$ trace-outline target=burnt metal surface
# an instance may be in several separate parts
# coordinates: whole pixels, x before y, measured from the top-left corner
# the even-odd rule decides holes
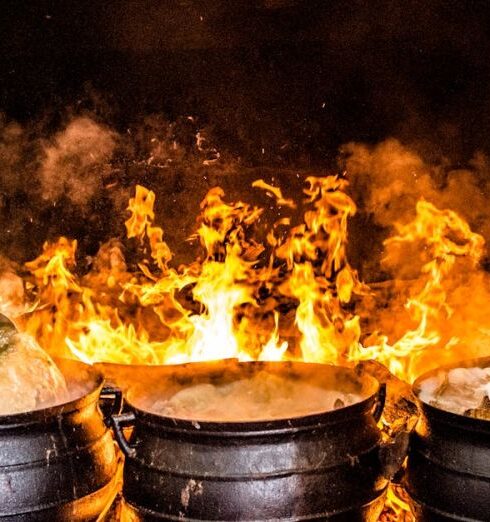
[[[61,371],[68,377],[68,384],[77,374],[92,376],[92,385],[89,391],[77,399],[67,403],[48,408],[20,414],[0,416],[0,521],[86,521],[95,520],[105,507],[113,494],[112,480],[115,474],[117,465],[114,445],[111,434],[105,425],[97,402],[103,385],[103,376],[81,363],[71,361],[59,362]]]
[[[277,520],[329,520],[362,521],[377,520],[383,505],[386,483],[379,457],[381,440],[375,417],[380,418],[382,400],[377,382],[368,376],[358,376],[352,370],[342,369],[354,378],[371,382],[368,395],[358,403],[336,410],[298,418],[252,422],[200,422],[160,416],[134,406],[137,397],[129,391],[128,402],[133,411],[113,418],[116,434],[126,457],[123,495],[135,520],[241,520],[254,521]],[[295,363],[296,371],[303,365],[325,373],[325,379],[338,368],[322,365]],[[128,442],[124,441],[122,427],[134,424],[134,429]]]
[[[413,501],[413,509],[417,519],[424,522],[465,521],[483,522],[490,520],[490,421],[465,416],[442,410],[419,400],[420,418],[415,431],[412,435],[404,484]],[[490,363],[490,357],[454,364],[443,369],[460,367],[485,366]],[[441,369],[437,369],[422,375],[414,382],[414,389],[416,393],[421,382]]]

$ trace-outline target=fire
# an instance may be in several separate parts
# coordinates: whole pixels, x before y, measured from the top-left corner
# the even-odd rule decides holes
[[[361,358],[378,360],[389,368],[391,372],[408,381],[412,380],[425,369],[419,362],[427,359],[427,350],[432,347],[438,351],[430,353],[433,364],[441,359],[440,350],[449,349],[459,341],[455,337],[444,338],[444,321],[451,319],[453,311],[447,303],[446,284],[459,259],[471,268],[477,266],[484,253],[484,238],[473,232],[465,221],[452,210],[440,210],[427,201],[419,200],[416,206],[416,217],[410,223],[397,225],[398,234],[385,241],[386,248],[393,259],[386,258],[388,262],[398,262],[395,258],[407,253],[404,247],[414,245],[422,248],[424,260],[420,269],[422,286],[415,294],[406,301],[405,307],[415,327],[407,329],[402,336],[390,345],[386,336],[379,336],[375,345],[360,348],[350,355],[353,360]]]
[[[396,275],[396,283],[409,289],[402,308],[385,302],[386,314],[396,313],[391,331],[383,331],[387,321],[379,320],[374,331],[364,331],[364,302],[376,296],[376,290],[363,282],[347,260],[349,219],[357,213],[356,205],[349,195],[345,176],[307,177],[304,192],[306,209],[300,222],[293,224],[294,216],[283,216],[269,227],[264,244],[254,239],[257,228],[262,225],[263,209],[243,202],[227,202],[222,188],[212,188],[202,202],[195,233],[189,240],[190,249],[196,242],[201,250],[193,262],[177,267],[172,265],[173,256],[161,228],[155,222],[155,193],[138,185],[127,207],[126,237],[106,242],[88,266],[80,266],[76,241],[65,238],[46,243],[39,257],[25,264],[25,289],[30,298],[29,311],[19,320],[49,353],[77,358],[89,363],[100,361],[131,364],[169,364],[230,358],[242,360],[298,360],[346,365],[374,358],[409,383],[417,374],[444,359],[457,359],[459,338],[446,325],[459,311],[449,303],[459,273],[476,273],[484,252],[484,240],[454,211],[438,209],[428,201],[418,200],[412,221],[394,224],[395,234],[384,241],[386,268]],[[286,198],[279,188],[259,180],[252,187],[266,191],[282,210],[293,212],[298,203]],[[387,504],[396,517],[408,510],[408,505],[390,489]],[[402,296],[395,292],[393,301],[398,304]]]
[[[74,356],[87,362],[101,361],[122,363],[163,364],[228,358],[274,360],[290,359],[337,364],[352,364],[360,360],[375,359],[387,366],[396,375],[409,381],[428,364],[428,354],[448,353],[459,339],[445,335],[444,323],[454,312],[448,304],[448,282],[456,269],[461,270],[461,265],[475,268],[484,254],[484,240],[454,211],[438,209],[428,201],[418,201],[413,221],[394,224],[397,233],[385,241],[385,265],[393,268],[407,256],[419,261],[411,263],[416,273],[406,278],[414,284],[406,300],[398,336],[378,330],[364,335],[361,321],[363,300],[374,293],[361,279],[347,260],[348,222],[358,209],[348,193],[348,182],[343,176],[307,177],[304,192],[306,209],[301,222],[290,225],[292,217],[283,217],[270,227],[265,245],[253,238],[262,218],[263,209],[243,202],[228,203],[220,187],[211,189],[202,202],[195,233],[188,241],[200,244],[200,253],[193,263],[177,267],[172,266],[172,253],[164,238],[163,230],[155,224],[155,193],[139,185],[128,204],[127,237],[104,244],[87,271],[77,267],[77,242],[66,238],[45,245],[41,256],[25,265],[27,286],[35,306],[23,319],[25,328],[51,353]],[[295,209],[296,203],[284,197],[280,189],[259,180],[252,186],[266,191],[282,209]]]

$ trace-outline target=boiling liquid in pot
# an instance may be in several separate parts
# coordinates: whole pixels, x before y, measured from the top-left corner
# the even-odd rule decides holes
[[[53,361],[29,335],[15,333],[3,339],[2,349],[0,353],[0,415],[6,415],[31,411],[65,402],[69,397],[64,376]]]
[[[422,381],[420,385],[419,397],[422,401],[447,411],[459,414],[465,414],[490,419],[490,367],[483,368],[479,367],[472,367],[468,368],[455,368],[448,371],[442,370],[435,375]]]
[[[326,388],[296,379],[270,373],[266,371],[260,371],[251,377],[215,384],[208,382],[191,385],[182,389],[165,399],[159,398],[148,405],[148,410],[159,415],[176,418],[215,422],[236,422],[281,419],[304,416],[328,411],[347,406],[362,399],[359,395]]]

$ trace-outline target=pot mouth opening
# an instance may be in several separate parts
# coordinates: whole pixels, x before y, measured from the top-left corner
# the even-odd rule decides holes
[[[66,380],[66,394],[58,401],[54,401],[48,404],[42,404],[38,407],[27,411],[14,412],[10,414],[0,415],[0,426],[6,424],[10,425],[19,422],[35,422],[39,419],[44,421],[61,413],[69,413],[98,400],[99,393],[102,387],[104,380],[103,375],[97,370],[89,365],[79,361],[61,358],[54,358],[54,361]]]
[[[128,403],[135,409],[158,418],[180,424],[216,425],[277,424],[328,416],[334,417],[356,407],[363,407],[378,391],[379,383],[370,375],[361,375],[349,368],[314,363],[292,362],[239,362],[234,359],[204,363],[192,363],[168,367],[164,378],[157,378],[158,371],[148,377],[148,382],[130,386],[126,395]]]
[[[490,357],[482,357],[462,360],[438,367],[424,373],[417,377],[412,386],[413,391],[418,400],[421,407],[437,411],[454,419],[465,419],[469,422],[481,423],[490,426]],[[482,402],[486,403],[484,412],[480,408]],[[479,410],[485,413],[483,417],[478,414]]]

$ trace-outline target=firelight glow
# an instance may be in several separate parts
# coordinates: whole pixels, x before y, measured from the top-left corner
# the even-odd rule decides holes
[[[348,221],[356,212],[356,205],[348,194],[348,182],[341,176],[307,177],[304,192],[306,209],[301,223],[291,227],[289,218],[282,217],[270,228],[265,245],[254,239],[254,227],[260,222],[263,209],[243,202],[226,203],[224,191],[218,187],[211,189],[202,202],[195,235],[191,239],[201,244],[202,255],[189,264],[175,268],[172,264],[172,253],[164,238],[164,230],[155,224],[155,193],[138,185],[128,207],[126,251],[121,241],[112,240],[102,246],[87,274],[79,275],[76,263],[77,241],[64,238],[45,244],[41,256],[26,264],[27,280],[38,304],[23,319],[25,329],[51,354],[72,356],[87,362],[108,362],[134,364],[169,364],[230,358],[242,360],[294,360],[338,364],[352,364],[361,360],[374,359],[384,364],[396,375],[408,381],[435,359],[429,354],[451,352],[458,340],[444,337],[440,325],[454,312],[447,304],[445,282],[461,261],[475,268],[483,255],[484,239],[470,229],[467,223],[453,211],[438,209],[426,200],[418,201],[413,221],[396,224],[396,234],[384,242],[388,261],[392,262],[404,249],[418,246],[423,254],[418,282],[406,300],[402,335],[394,339],[379,331],[364,333],[362,327],[362,301],[374,292],[360,278],[347,259]],[[266,191],[282,209],[295,208],[295,203],[283,197],[281,190],[260,180],[253,187]]]

